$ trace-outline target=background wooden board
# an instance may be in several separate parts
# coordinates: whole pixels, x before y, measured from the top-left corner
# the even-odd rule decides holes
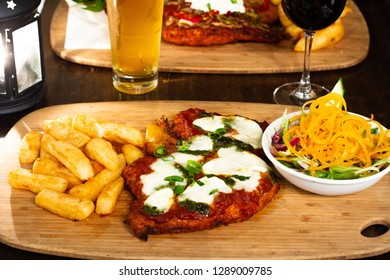
[[[292,50],[288,42],[277,45],[250,43],[238,43],[221,46],[201,47],[194,47],[178,46],[162,42],[160,60],[160,71],[172,72],[203,73],[241,73],[245,74],[262,73],[295,72],[301,72],[303,65],[303,54]],[[311,62],[311,71],[339,69],[353,66],[364,60],[368,53],[369,47],[369,32],[363,16],[352,0],[348,2],[353,11],[343,20],[345,27],[345,36],[342,41],[325,49],[313,52]],[[72,50],[64,49],[68,7],[65,1],[61,1],[54,14],[51,26],[51,45],[55,53],[66,60],[81,64],[105,67],[111,67],[111,58],[109,50],[78,49]]]
[[[121,196],[113,215],[101,217],[93,213],[86,221],[74,222],[57,216],[37,207],[34,203],[34,194],[22,190],[12,189],[7,182],[8,173],[11,169],[19,167],[18,152],[22,136],[29,130],[39,130],[42,120],[55,118],[66,115],[71,116],[80,112],[95,117],[129,124],[143,130],[149,122],[153,122],[163,114],[170,118],[179,111],[195,106],[193,101],[140,101],[138,102],[114,102],[86,103],[48,107],[34,112],[21,119],[10,131],[5,138],[0,148],[0,241],[8,245],[35,252],[80,258],[99,259],[344,259],[366,257],[390,251],[390,232],[374,238],[366,238],[359,232],[367,226],[375,223],[390,225],[390,173],[374,186],[364,191],[353,195],[334,197],[320,196],[303,191],[284,182],[276,198],[261,212],[244,222],[205,231],[191,233],[150,236],[147,242],[141,241],[134,237],[124,222],[128,211],[128,196],[127,191]],[[272,121],[281,115],[286,107],[281,105],[249,103],[221,102],[204,102],[196,102],[197,107],[226,114],[241,113],[258,120]],[[296,107],[290,107],[289,111],[294,111]]]

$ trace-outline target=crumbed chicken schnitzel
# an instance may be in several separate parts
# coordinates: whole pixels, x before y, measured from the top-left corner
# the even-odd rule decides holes
[[[234,12],[229,12],[222,14],[214,10],[204,11],[190,8],[190,3],[180,0],[178,1],[169,1],[165,4],[164,11],[164,26],[162,32],[162,36],[165,41],[178,45],[197,46],[221,45],[241,41],[247,41],[265,43],[277,43],[287,38],[282,28],[274,27],[271,25],[278,19],[276,6],[269,3],[269,0],[263,0],[264,2],[261,7],[252,1],[248,1],[249,6],[246,13]]]
[[[263,130],[258,122],[241,116],[225,116],[214,113],[208,113],[200,109],[190,109],[178,113],[168,131],[177,139],[176,151],[165,154],[146,155],[125,168],[123,174],[127,188],[132,195],[128,220],[129,226],[138,238],[147,240],[149,235],[187,232],[211,229],[221,225],[226,225],[246,220],[264,208],[277,194],[279,187],[266,163],[253,152],[261,150],[261,135]],[[161,122],[166,129],[168,122]]]

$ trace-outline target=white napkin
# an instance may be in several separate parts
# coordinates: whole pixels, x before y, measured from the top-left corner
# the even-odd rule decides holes
[[[109,36],[108,21],[106,13],[104,11],[100,12],[93,12],[84,10],[82,6],[71,0],[65,0],[68,4],[69,7],[64,48],[67,49],[110,49],[110,41]]]

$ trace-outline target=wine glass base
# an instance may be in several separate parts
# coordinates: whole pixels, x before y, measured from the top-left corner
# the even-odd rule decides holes
[[[305,94],[298,92],[299,82],[292,82],[288,83],[282,85],[275,89],[273,96],[274,101],[278,104],[293,105],[302,105],[306,102],[310,100],[315,99],[321,96],[328,94],[330,92],[326,87],[315,84],[311,84],[311,92]]]

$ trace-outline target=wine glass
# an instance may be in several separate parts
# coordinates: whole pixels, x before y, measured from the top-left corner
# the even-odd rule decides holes
[[[337,20],[341,14],[346,4],[346,0],[282,0],[282,6],[285,13],[290,20],[296,25],[304,30],[305,38],[304,63],[302,76],[299,82],[286,83],[276,88],[273,94],[275,102],[279,104],[296,105],[301,105],[307,101],[329,93],[329,90],[322,86],[310,83],[310,60],[312,43],[315,31],[326,28]]]

